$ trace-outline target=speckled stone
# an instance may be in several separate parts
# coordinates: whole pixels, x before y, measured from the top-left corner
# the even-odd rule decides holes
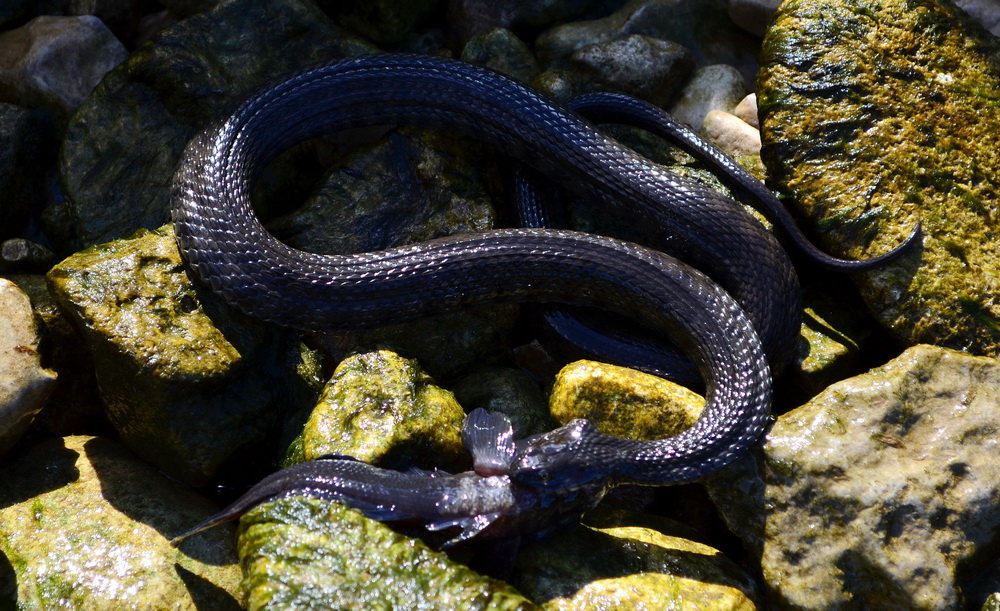
[[[565,423],[575,418],[588,418],[604,433],[638,439],[657,439],[678,434],[695,423],[704,406],[704,399],[688,389],[658,377],[631,369],[592,361],[578,361],[565,366],[556,377],[550,397],[550,413],[560,422]]]
[[[1000,43],[949,4],[934,0],[851,2],[836,0],[789,0],[783,3],[764,43],[758,93],[764,145],[762,155],[774,186],[799,207],[830,252],[848,258],[865,258],[887,251],[904,240],[919,220],[923,227],[922,245],[894,264],[855,277],[864,299],[881,324],[903,343],[931,343],[985,355],[1000,354],[1000,151],[993,143],[1000,126]]]
[[[386,526],[340,504],[303,497],[292,497],[259,505],[242,517],[238,549],[245,575],[242,586],[249,609],[313,608],[318,609],[387,609],[420,607],[431,609],[473,609],[525,610],[537,608],[506,583],[484,577],[450,559],[443,553],[432,551],[421,541],[398,534]]]
[[[748,611],[755,609],[756,585],[740,568],[712,547],[625,519],[621,525],[603,525],[599,528],[582,525],[522,550],[512,582],[546,610],[627,609],[730,609]]]
[[[744,79],[734,67],[722,63],[699,68],[684,88],[680,96],[670,109],[670,113],[679,121],[688,125],[697,130],[701,128],[708,113],[713,110],[731,111],[735,106],[747,93]]]
[[[21,27],[0,34],[0,99],[26,106],[42,107],[63,121],[78,107],[107,72],[124,61],[127,56],[126,49],[98,18],[88,15],[76,17],[40,16]]]
[[[0,329],[0,454],[4,453],[19,439],[35,416],[43,407],[53,388],[56,374],[40,366],[39,339],[29,298],[14,283],[0,277],[0,315],[3,319]]]
[[[679,91],[693,69],[693,60],[690,52],[682,46],[672,42],[648,36],[630,35],[618,39],[586,45],[573,52],[570,58],[571,65],[595,79],[601,87],[617,90],[662,106],[667,104]]]
[[[418,363],[386,350],[352,355],[341,362],[325,387],[301,435],[286,459],[286,465],[313,459],[328,453],[342,454],[386,467],[407,467],[415,464],[427,468],[437,467],[455,471],[468,466],[469,459],[463,448],[460,431],[465,414],[451,393],[435,385],[430,377],[420,369]]]
[[[193,283],[183,264],[170,227],[153,232],[141,231],[132,238],[108,243],[76,253],[53,268],[48,275],[50,285],[63,310],[81,332],[93,358],[100,389],[110,419],[126,444],[141,456],[176,477],[195,484],[204,483],[237,448],[261,442],[280,414],[311,403],[315,398],[297,369],[301,354],[297,334],[249,319],[221,303],[209,290]]]
[[[213,513],[212,504],[172,482],[113,441],[101,438],[79,436],[44,441],[16,458],[0,471],[0,551],[11,565],[16,581],[16,600],[19,608],[130,609],[170,607],[176,609],[240,609],[237,602],[240,573],[232,543],[233,529],[227,526],[208,532],[184,545],[183,551],[169,546],[168,538]]]
[[[892,362],[863,375],[834,384],[805,405],[779,417],[767,438],[760,461],[763,476],[756,476],[746,460],[712,485],[712,492],[733,531],[760,557],[773,608],[844,609],[855,608],[962,609],[970,582],[969,568],[997,561],[1000,527],[1000,464],[996,459],[1000,421],[1000,361],[941,348],[922,345],[910,348]]]

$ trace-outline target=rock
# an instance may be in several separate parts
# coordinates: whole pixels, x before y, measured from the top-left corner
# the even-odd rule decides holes
[[[285,465],[311,460],[328,453],[342,454],[389,468],[404,468],[416,465],[429,469],[435,467],[456,471],[468,468],[469,459],[463,448],[460,431],[465,414],[451,393],[433,384],[432,379],[415,363],[388,350],[350,356],[341,362],[325,387],[298,441],[293,442],[294,451],[286,458]]]
[[[751,93],[742,99],[733,110],[733,114],[735,115],[751,126],[759,129],[758,112],[756,93]]]
[[[788,0],[783,4],[765,41],[758,97],[762,120],[763,156],[773,185],[800,208],[829,252],[848,258],[865,258],[885,252],[902,242],[920,221],[923,235],[920,245],[895,263],[855,277],[865,301],[881,324],[904,344],[931,343],[985,355],[1000,354],[1000,232],[1000,152],[990,143],[1000,126],[994,103],[1000,95],[1000,43],[951,6],[931,0],[906,5],[889,1],[872,2],[861,12],[853,3],[836,0]]]
[[[84,344],[83,339],[60,309],[54,296],[49,289],[44,274],[18,274],[5,277],[19,287],[29,298],[39,330],[40,342],[43,347],[46,367],[56,372],[57,376],[44,410],[39,413],[36,423],[51,435],[60,436],[76,434],[110,434],[113,430],[107,420],[97,389],[93,361]]]
[[[5,322],[0,327],[0,454],[4,453],[19,439],[35,416],[43,407],[52,389],[56,376],[53,372],[41,367],[38,349],[39,340],[29,299],[15,284],[5,279],[0,279],[0,314]]]
[[[10,563],[16,579],[16,604],[32,608],[159,608],[168,603],[173,608],[236,609],[240,574],[232,544],[232,528],[218,528],[185,544],[183,552],[168,545],[168,538],[213,513],[212,504],[171,482],[111,440],[91,437],[70,437],[42,442],[5,466],[0,476],[0,550]]]
[[[505,414],[512,422],[515,438],[522,438],[554,429],[557,425],[548,412],[547,399],[531,376],[522,369],[503,367],[490,367],[478,370],[459,380],[451,387],[458,401],[466,411],[480,408]]]
[[[126,236],[140,228],[157,228],[168,220],[168,188],[182,149],[197,130],[231,110],[238,101],[267,82],[314,63],[378,49],[344,33],[307,0],[236,0],[220,4],[216,9],[179,22],[133,53],[128,62],[109,73],[68,125],[61,161],[62,178],[76,224],[78,248]],[[299,192],[264,192],[279,200],[302,201],[302,184],[313,184],[314,176],[304,176],[283,165],[281,186],[295,185]],[[299,166],[316,166],[319,162],[294,159]],[[269,202],[265,196],[261,204],[266,208]]]
[[[273,608],[409,608],[418,601],[422,607],[442,609],[534,609],[534,605],[505,583],[484,577],[449,559],[445,554],[432,551],[422,542],[396,533],[387,526],[336,503],[303,497],[291,497],[261,505],[242,516],[239,554],[245,573],[242,589],[247,595],[247,604],[250,609]]]
[[[587,19],[605,15],[619,5],[621,0],[504,0],[500,2],[483,2],[479,0],[450,0],[448,7],[448,19],[453,36],[463,44],[477,36],[494,29],[526,26],[535,29],[552,24],[579,18]]]
[[[694,67],[690,52],[681,45],[649,36],[631,35],[618,39],[584,46],[573,52],[570,58],[571,64],[584,72],[592,75],[598,83],[607,88],[616,89],[659,105],[666,105],[680,89],[680,85],[687,79]]]
[[[544,602],[545,609],[604,609],[608,608],[663,609],[670,608],[755,609],[756,587],[753,581],[735,564],[712,547],[650,528],[627,523],[622,525],[596,528],[581,525],[548,539],[544,543],[525,547],[521,552],[513,579],[514,584],[536,602]]]
[[[734,67],[726,65],[710,65],[698,69],[683,90],[680,97],[670,109],[670,113],[678,120],[696,129],[701,127],[707,114],[713,110],[730,111],[746,95],[744,79]]]
[[[183,17],[187,17],[209,11],[216,7],[223,0],[159,0],[159,3],[172,13]]]
[[[21,238],[14,238],[3,241],[0,245],[0,272],[6,273],[43,272],[57,262],[55,254],[43,245]]]
[[[471,63],[488,67],[528,84],[537,76],[539,69],[530,48],[514,34],[505,28],[495,28],[471,39],[464,47],[461,56],[462,60]]]
[[[695,423],[704,406],[704,398],[681,386],[655,376],[627,368],[590,361],[578,361],[565,366],[556,377],[550,397],[550,411],[557,422],[566,423],[575,418],[588,418],[604,433],[638,439],[657,439],[678,434]]]
[[[1000,5],[991,0],[956,0],[955,4],[962,9],[978,22],[986,29],[996,36],[1000,36]]]
[[[50,193],[55,182],[55,169],[58,147],[58,140],[48,118],[44,112],[13,105],[0,103],[0,140],[5,144],[0,149],[0,238],[23,237],[23,231],[31,218],[37,216],[50,199]]]
[[[436,10],[443,4],[443,0],[412,0],[408,2],[399,2],[395,0],[318,0],[318,4],[340,24],[347,28],[364,36],[381,45],[392,45],[401,42],[412,31],[432,12]]]
[[[37,17],[22,27],[0,34],[0,57],[5,58],[0,64],[0,98],[25,106],[43,108],[64,121],[80,105],[106,73],[124,61],[128,53],[124,47],[98,18],[87,15],[76,17]]]
[[[631,0],[612,14],[604,18],[560,25],[540,35],[535,44],[537,56],[544,68],[565,69],[571,55],[583,46],[619,39],[629,35],[642,35],[674,42],[691,51],[696,66],[724,63],[736,66],[747,81],[752,81],[756,72],[756,44],[749,35],[739,30],[725,15],[725,0]]]
[[[296,334],[251,320],[221,303],[209,290],[191,283],[169,227],[80,251],[54,267],[47,276],[62,308],[80,330],[93,357],[97,377],[110,420],[126,444],[138,454],[179,479],[201,485],[239,448],[261,442],[280,414],[298,408],[315,399],[296,370],[301,355]]]
[[[763,37],[781,0],[728,0],[728,13],[732,21],[742,29],[758,37]]]
[[[720,110],[710,110],[703,121],[702,132],[706,138],[727,154],[735,157],[749,155],[759,154],[761,146],[760,132],[736,116]]]
[[[778,418],[763,447],[762,476],[749,475],[744,462],[744,476],[713,483],[712,492],[732,529],[760,558],[774,608],[896,608],[929,609],[961,608],[969,570],[996,556],[1000,516],[995,500],[1000,494],[1000,469],[995,458],[995,432],[1000,426],[1000,361],[922,344],[909,349],[885,366],[831,386],[808,403]]]

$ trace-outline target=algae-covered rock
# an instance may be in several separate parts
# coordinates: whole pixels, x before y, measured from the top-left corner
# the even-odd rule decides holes
[[[657,439],[678,434],[695,423],[704,406],[704,399],[688,389],[658,377],[631,369],[590,361],[578,361],[565,366],[556,377],[550,397],[550,411],[557,420],[564,423],[576,418],[588,418],[604,433],[638,439]]]
[[[56,377],[54,373],[40,366],[39,339],[29,298],[13,283],[0,277],[0,316],[4,321],[0,328],[0,454],[4,453],[19,439],[35,416],[42,408],[52,390]]]
[[[6,465],[0,475],[0,556],[6,557],[16,580],[15,598],[18,608],[52,608],[107,609],[118,608],[239,609],[236,599],[240,575],[231,541],[234,530],[228,527],[211,531],[184,546],[184,552],[169,546],[168,538],[213,512],[211,503],[176,485],[111,440],[91,437],[69,437],[42,442]]]
[[[456,470],[469,462],[464,452],[460,434],[464,413],[452,394],[436,385],[417,363],[386,350],[351,356],[342,361],[327,385],[285,464],[297,463],[331,453],[348,455],[361,460],[389,467],[418,465]]]
[[[840,0],[790,0],[783,3],[765,41],[758,93],[764,145],[762,155],[776,185],[804,212],[830,252],[850,258],[863,258],[887,251],[904,240],[919,220],[923,231],[922,245],[894,264],[856,276],[865,302],[881,323],[903,342],[936,344],[984,355],[1000,354],[1000,196],[1000,153],[994,143],[1000,124],[1000,44],[949,3],[933,0],[852,2]]]
[[[371,45],[344,33],[310,2],[303,0],[235,0],[222,3],[211,11],[184,20],[160,33],[152,42],[135,51],[123,65],[109,73],[74,116],[67,129],[61,163],[62,179],[75,216],[79,245],[90,245],[128,235],[139,228],[156,228],[168,220],[168,189],[181,152],[195,132],[228,112],[246,95],[283,75],[323,61],[377,50]]]
[[[1000,526],[1000,464],[996,459],[996,432],[1000,426],[1000,361],[921,344],[882,367],[831,386],[807,404],[778,418],[764,444],[762,480],[749,473],[740,480],[715,482],[712,492],[733,531],[760,553],[763,572],[775,608],[876,608],[937,609],[962,608],[970,571],[996,556]]]
[[[87,249],[64,260],[49,272],[49,282],[61,305],[83,335],[94,358],[97,377],[110,420],[130,448],[169,473],[191,483],[203,483],[240,446],[261,441],[279,414],[312,397],[299,395],[299,345],[296,334],[251,320],[223,305],[213,293],[193,283],[183,264],[170,227]]]
[[[608,608],[661,609],[671,608],[755,610],[756,585],[738,566],[712,547],[643,526],[623,524],[598,528],[582,525],[522,550],[513,580],[513,584],[546,609],[604,609]]]
[[[291,497],[260,505],[243,516],[238,548],[244,575],[243,587],[249,609],[296,608],[350,609],[395,608],[454,609],[531,609],[535,606],[505,583],[484,577],[449,559],[445,554],[433,551],[420,541],[400,535],[383,525],[339,504],[305,497]]]

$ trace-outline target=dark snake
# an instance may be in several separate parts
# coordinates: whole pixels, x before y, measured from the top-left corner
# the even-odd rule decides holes
[[[780,245],[751,215],[717,192],[666,171],[607,137],[576,115],[516,82],[490,70],[447,59],[400,55],[377,55],[344,60],[309,69],[269,87],[244,102],[231,116],[201,132],[190,142],[177,169],[171,191],[173,219],[180,249],[197,276],[232,305],[253,316],[299,330],[324,330],[378,326],[488,302],[526,301],[596,307],[636,320],[674,343],[691,359],[705,382],[706,407],[695,425],[678,435],[655,441],[635,441],[602,434],[582,419],[526,441],[496,458],[498,472],[470,474],[468,481],[394,475],[343,457],[305,463],[268,478],[245,497],[255,502],[298,491],[344,500],[381,519],[416,517],[430,524],[460,526],[470,537],[515,514],[527,516],[495,536],[543,529],[598,502],[606,487],[625,483],[660,485],[697,480],[728,464],[759,440],[769,420],[771,377],[768,364],[786,361],[799,327],[799,289],[792,266]],[[505,229],[452,237],[376,252],[346,255],[308,253],[286,246],[268,233],[252,212],[250,193],[258,173],[277,153],[302,140],[350,127],[417,124],[456,129],[532,166],[572,190],[658,224],[662,247],[705,270],[705,274],[662,252],[608,237],[555,229]],[[476,486],[503,477],[508,497],[484,501]],[[475,453],[500,433],[488,426],[489,434],[467,444]],[[457,495],[468,503],[445,512],[442,498]]]

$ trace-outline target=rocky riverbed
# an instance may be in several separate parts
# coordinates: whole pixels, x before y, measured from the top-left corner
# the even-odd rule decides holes
[[[9,0],[0,7],[0,443],[0,608],[425,608],[1000,609],[1000,194],[1000,10],[994,2],[929,0],[622,0],[413,0]],[[299,496],[261,505],[242,518],[171,547],[169,541],[278,467],[337,452],[390,468],[468,470],[460,433],[463,415],[477,406],[507,414],[520,438],[583,416],[614,435],[651,439],[676,434],[696,420],[704,402],[695,392],[644,373],[575,357],[547,340],[532,306],[491,306],[369,331],[324,335],[300,334],[247,318],[191,278],[175,243],[168,210],[169,182],[186,141],[257,88],[309,64],[383,51],[445,55],[493,68],[560,100],[590,91],[619,90],[661,106],[709,138],[773,188],[825,251],[846,258],[868,258],[893,248],[920,223],[920,245],[883,269],[844,276],[797,264],[804,293],[803,322],[795,360],[775,382],[774,423],[761,447],[702,484],[655,489],[618,488],[579,525],[516,551],[465,546],[438,552],[442,539],[376,522],[334,503]],[[268,228],[294,247],[319,252],[358,252],[513,224],[504,154],[447,131],[388,126],[314,139],[289,149],[270,164],[256,188],[255,206]],[[723,188],[688,156],[638,130],[607,126],[608,133],[672,170]],[[575,228],[630,237],[642,235],[582,201],[571,211]]]

